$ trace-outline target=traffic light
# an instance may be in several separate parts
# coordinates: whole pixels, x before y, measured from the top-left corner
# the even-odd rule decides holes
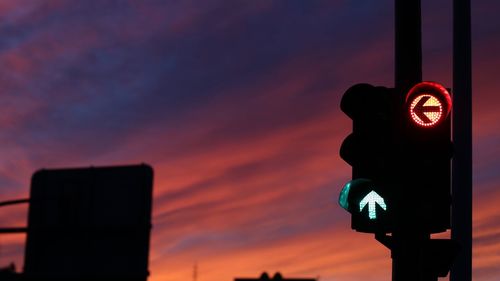
[[[417,229],[430,233],[442,232],[450,227],[450,163],[452,154],[450,128],[450,117],[451,99],[447,90],[437,82],[422,82],[411,88],[408,92],[382,87],[377,87],[367,84],[357,84],[347,90],[341,101],[341,108],[353,121],[353,132],[343,141],[339,155],[352,166],[352,181],[346,184],[341,193],[338,203],[352,214],[351,227],[359,232],[380,233],[389,233],[396,229]]]
[[[347,183],[342,190],[339,199],[339,203],[343,208],[351,213],[352,228],[361,232],[390,232],[389,226],[391,225],[391,216],[392,210],[388,206],[386,189],[381,188],[368,179],[358,178]]]
[[[392,203],[393,199],[389,186],[389,181],[392,174],[390,169],[393,164],[395,156],[394,146],[398,144],[395,133],[397,124],[397,119],[402,101],[401,97],[391,88],[377,87],[367,84],[356,84],[346,91],[341,101],[341,109],[352,119],[353,125],[352,133],[343,142],[340,151],[340,156],[352,166],[352,181],[346,184],[341,193],[339,203],[352,214],[351,227],[359,232],[391,232],[393,207]]]
[[[400,219],[400,224],[415,225],[430,233],[442,232],[450,228],[451,186],[451,162],[452,154],[451,131],[451,118],[450,114],[452,102],[448,90],[440,84],[433,82],[421,82],[410,89],[405,96],[403,126],[402,132],[404,140],[401,155],[405,167],[399,167],[400,182],[405,185],[404,189],[411,192],[399,191],[399,208],[406,217]]]

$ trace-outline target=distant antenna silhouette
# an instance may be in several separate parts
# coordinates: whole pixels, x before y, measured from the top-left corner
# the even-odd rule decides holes
[[[198,267],[197,262],[194,263],[193,272],[193,281],[197,281],[198,277]]]

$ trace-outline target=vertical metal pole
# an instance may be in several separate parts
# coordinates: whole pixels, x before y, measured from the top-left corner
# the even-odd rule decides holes
[[[415,84],[422,81],[422,61],[421,38],[421,4],[420,0],[395,0],[395,87],[400,92],[406,91]],[[419,281],[426,280],[422,271],[423,267],[422,263],[423,259],[421,251],[424,242],[428,239],[429,235],[424,233],[419,233],[413,229],[399,228],[401,229],[395,229],[392,236],[393,240],[391,251],[393,261],[392,274],[393,281]]]
[[[472,103],[471,68],[471,29],[470,0],[454,0],[453,5],[453,140],[455,149],[452,170],[452,224],[451,237],[461,245],[461,249],[451,269],[450,281],[472,281],[472,275]]]
[[[422,81],[421,14],[421,0],[395,0],[395,87],[400,92],[406,92],[414,85]],[[393,265],[392,269],[393,281],[426,281],[435,280],[438,278],[431,278],[424,270],[424,258],[422,250],[430,235],[413,228],[409,229],[404,227],[399,229],[395,229],[393,235],[393,244],[392,251]]]
[[[422,66],[421,33],[421,4],[420,0],[395,0],[395,87],[402,90],[407,90],[412,86],[422,80]]]

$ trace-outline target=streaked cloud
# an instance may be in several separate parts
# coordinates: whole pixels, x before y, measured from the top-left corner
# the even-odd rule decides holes
[[[390,252],[368,235],[350,231],[350,216],[336,205],[338,193],[350,174],[350,167],[338,157],[338,148],[350,129],[350,120],[338,110],[341,96],[351,84],[362,82],[391,86],[393,73],[392,1],[353,3],[346,1],[283,2],[253,1],[237,5],[226,1],[87,1],[77,5],[64,1],[3,1],[0,5],[0,84],[2,88],[0,123],[0,154],[0,197],[8,199],[27,196],[30,177],[36,169],[69,166],[108,165],[147,162],[155,168],[154,226],[151,253],[151,280],[185,280],[191,278],[194,264],[199,264],[199,281],[230,280],[236,276],[257,277],[263,271],[280,271],[286,276],[321,277],[322,280],[386,280],[390,274]],[[476,20],[474,67],[474,163],[475,167],[474,280],[487,281],[500,277],[498,248],[500,244],[497,201],[500,195],[495,189],[498,184],[498,123],[495,68],[499,59],[495,51],[500,42],[495,35],[500,23],[488,24],[482,18]],[[435,77],[451,85],[449,43],[441,35],[451,36],[448,30],[429,30],[435,22],[444,24],[449,16],[439,14],[447,8],[440,5],[424,23],[424,32],[432,42],[424,45],[424,57],[437,65],[424,68],[424,77]],[[14,259],[20,268],[24,235],[1,236],[0,266]],[[24,225],[27,210],[15,208],[0,213],[1,224]],[[473,9],[477,18],[491,2],[484,0]]]

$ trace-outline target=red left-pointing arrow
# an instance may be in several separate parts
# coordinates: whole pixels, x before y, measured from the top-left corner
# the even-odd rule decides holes
[[[426,105],[427,101],[432,97],[428,95],[423,95],[412,110],[417,117],[425,124],[427,124],[435,122],[437,120],[431,120],[427,114],[425,113],[437,112],[441,112],[441,110],[440,106],[432,105]]]

